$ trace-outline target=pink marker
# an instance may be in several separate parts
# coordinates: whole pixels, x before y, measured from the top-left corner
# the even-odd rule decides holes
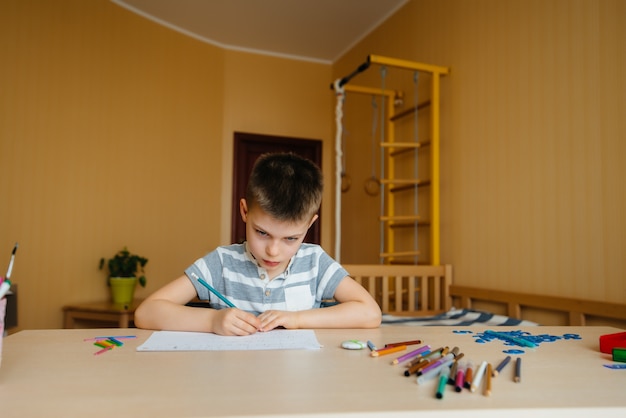
[[[465,365],[463,364],[458,364],[457,369],[457,371],[455,379],[455,391],[457,392],[461,392],[463,388],[464,384],[465,377],[464,374]]]

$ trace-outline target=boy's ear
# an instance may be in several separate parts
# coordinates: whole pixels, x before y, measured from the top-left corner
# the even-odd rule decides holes
[[[248,212],[247,203],[245,199],[246,198],[241,198],[239,204],[240,214],[243,222],[246,223],[247,223],[247,214]]]
[[[307,228],[307,229],[311,227],[316,220],[318,219],[318,215],[316,213],[312,218]]]

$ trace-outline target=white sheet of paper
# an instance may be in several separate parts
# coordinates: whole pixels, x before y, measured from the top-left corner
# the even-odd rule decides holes
[[[222,336],[210,333],[167,331],[155,331],[144,343],[137,347],[137,351],[215,351],[238,350],[283,350],[306,349],[320,349],[320,345],[313,330],[273,330],[268,332],[260,332],[247,336]]]

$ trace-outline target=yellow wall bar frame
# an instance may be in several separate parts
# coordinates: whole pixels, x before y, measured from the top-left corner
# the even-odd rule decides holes
[[[440,109],[440,77],[449,73],[449,68],[375,55],[368,55],[368,62],[376,64],[431,73],[432,74],[431,109],[431,177],[431,226],[430,230],[431,236],[431,264],[436,265],[440,265],[440,127],[439,123]]]
[[[368,55],[368,62],[371,63],[399,68],[432,73],[440,74],[444,75],[449,73],[449,68],[421,63],[405,60],[374,55]]]
[[[431,96],[431,203],[431,265],[440,265],[440,137],[440,77],[449,74],[449,68],[406,60],[374,55],[368,55],[366,63],[361,65],[355,72],[342,80],[342,85],[347,83],[353,77],[360,72],[364,71],[372,64],[424,72],[432,74]],[[394,94],[372,88],[346,85],[344,90],[361,93],[383,95]],[[394,135],[393,124],[389,124],[389,141],[393,142]],[[390,105],[389,117],[393,112]],[[393,253],[393,248],[388,249]],[[389,241],[393,243],[393,239]]]

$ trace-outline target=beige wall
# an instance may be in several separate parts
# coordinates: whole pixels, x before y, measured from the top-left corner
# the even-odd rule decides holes
[[[333,190],[332,177],[333,163],[332,124],[330,119],[331,105],[331,93],[329,88],[331,77],[331,67],[327,65],[271,57],[233,51],[225,51],[224,81],[225,90],[224,101],[224,135],[222,185],[222,207],[225,213],[230,213],[232,193],[233,153],[232,138],[235,131],[323,140],[323,159],[322,163],[326,184],[322,206],[322,213],[326,214],[322,223],[322,244],[332,254],[332,235],[334,220],[330,215],[333,209]],[[230,222],[222,222],[222,241],[226,242],[230,241]]]
[[[442,181],[442,262],[453,264],[457,284],[620,302],[626,301],[626,189],[622,183],[626,175],[626,86],[623,76],[626,72],[626,2],[619,0],[582,1],[472,0],[413,0],[334,65],[334,78],[349,74],[369,53],[451,67],[451,75],[443,80],[441,167]],[[361,184],[371,171],[356,168],[370,159],[353,152],[347,159],[360,192],[345,195],[346,207],[361,207],[365,197]],[[344,216],[344,230],[360,230],[358,242],[376,241],[377,229],[370,216],[361,218],[359,208]],[[343,261],[352,263],[377,262],[374,252],[345,249]],[[346,105],[346,119],[361,117],[369,135],[371,110],[362,105],[354,114]],[[379,70],[373,68],[354,82],[380,86]],[[368,239],[362,224],[373,225]],[[358,150],[358,143],[346,145]]]
[[[332,214],[333,145],[333,101],[328,82],[351,71],[371,53],[448,66],[453,70],[443,85],[442,132],[442,261],[453,264],[458,284],[623,302],[626,295],[626,223],[626,190],[621,184],[626,172],[624,53],[626,3],[620,0],[584,1],[414,0],[331,67],[223,50],[176,33],[144,19],[105,0],[5,0],[0,3],[0,38],[11,42],[0,42],[0,269],[17,240],[20,244],[13,277],[20,289],[20,329],[61,327],[61,307],[68,303],[102,299],[107,295],[103,273],[97,270],[98,258],[111,255],[123,245],[150,258],[148,269],[149,287],[138,292],[142,297],[176,276],[196,257],[229,239],[232,132],[241,131],[323,139],[327,186],[323,211]],[[356,193],[371,172],[370,140],[371,112],[367,101],[345,117],[359,121],[345,144],[354,188],[344,196],[343,262],[377,262],[377,202]],[[332,216],[327,216],[322,232],[324,246],[332,253]],[[372,69],[358,80],[378,85],[378,75]]]
[[[15,241],[20,243],[12,278],[19,287],[19,329],[61,327],[63,304],[106,299],[105,274],[97,269],[99,258],[111,256],[124,245],[148,258],[148,287],[137,292],[142,297],[181,274],[183,269],[215,246],[229,242],[232,133],[238,131],[327,139],[331,136],[330,66],[228,52],[163,27],[104,0],[8,0],[0,2],[0,38],[11,42],[0,42],[0,185],[0,267],[5,268]],[[322,231],[324,241],[329,243],[332,225],[329,218]],[[324,164],[331,169],[328,152],[324,145]],[[332,201],[328,198],[324,204],[330,213]]]

